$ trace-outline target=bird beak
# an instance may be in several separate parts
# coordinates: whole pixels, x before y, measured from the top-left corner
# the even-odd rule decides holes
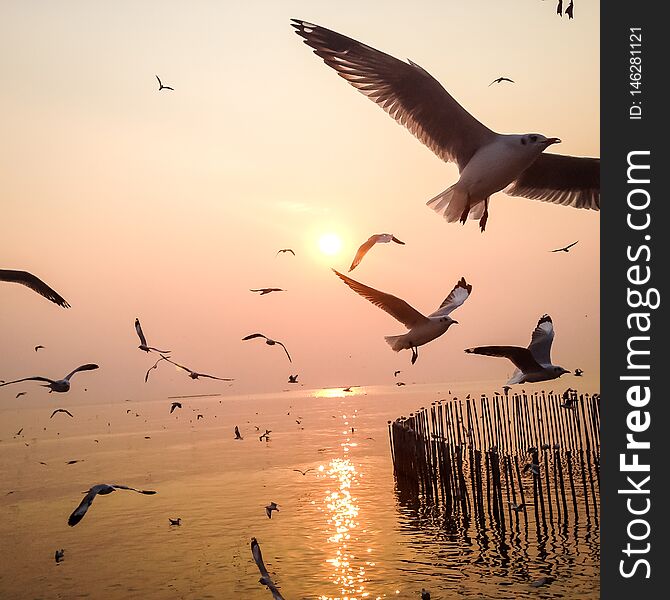
[[[554,138],[548,138],[545,143],[548,148],[549,145],[561,143],[562,140],[559,138]]]
[[[452,324],[459,324],[459,322],[455,320],[452,320]]]

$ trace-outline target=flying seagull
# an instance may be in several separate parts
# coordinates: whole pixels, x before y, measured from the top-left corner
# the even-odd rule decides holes
[[[269,435],[271,432],[271,430],[267,430],[267,428],[264,433],[260,436],[259,437],[259,441],[262,441],[264,437],[266,441],[269,441],[270,438]]]
[[[15,399],[17,399],[22,396],[27,394],[27,392],[23,391],[16,394]]]
[[[70,307],[69,303],[59,294],[36,276],[26,271],[0,269],[0,281],[16,283],[26,286],[47,299],[62,307],[66,308]]]
[[[285,600],[274,583],[264,563],[260,547],[255,537],[251,537],[251,550],[253,559],[257,566],[261,575],[259,582],[267,587],[271,592],[274,600]]]
[[[162,354],[170,353],[170,351],[161,350],[147,345],[146,337],[144,336],[140,322],[137,317],[135,320],[135,327],[137,334],[140,339],[141,343],[138,348],[146,352],[154,351]]]
[[[168,360],[162,356],[156,361],[156,362],[153,366],[148,369],[145,375],[145,384],[148,380],[148,378],[151,371],[157,368],[158,365],[161,361]]]
[[[81,502],[68,518],[68,525],[72,527],[81,521],[97,494],[106,495],[111,493],[118,489],[129,490],[148,495],[156,494],[156,491],[146,490],[141,490],[126,486],[117,484],[112,485],[104,484],[97,484],[90,488]]]
[[[582,376],[584,371],[578,368],[574,370],[574,375],[580,377]]]
[[[175,519],[169,518],[169,522],[170,526],[180,526],[181,524],[181,518],[177,518]]]
[[[298,383],[298,374],[292,375],[290,374],[288,378],[288,383],[290,384],[294,384]]]
[[[290,362],[292,362],[291,358],[288,351],[283,343],[269,338],[263,334],[259,333],[253,333],[241,339],[244,341],[256,338],[263,338],[266,340],[266,344],[271,346],[277,344],[281,346],[284,350]]]
[[[237,425],[236,425],[234,429],[235,437],[236,440],[242,440],[243,438]]]
[[[163,90],[164,89],[174,91],[174,90],[172,87],[166,86],[163,85],[157,74],[156,77],[157,81],[158,79],[159,87],[159,91]]]
[[[55,552],[55,557],[54,555],[55,561],[56,563],[60,563],[61,559],[62,561],[64,557],[64,549],[57,549]]]
[[[299,469],[293,469],[293,471],[301,473],[305,477],[307,473],[315,470],[312,468],[310,468],[304,471],[303,471]]]
[[[552,252],[569,252],[569,249],[574,246],[578,243],[578,240],[574,242],[563,247],[556,249],[550,251]]]
[[[283,248],[285,249],[280,249],[276,254],[276,256],[280,254],[281,253],[290,253],[295,256],[295,253],[293,249],[289,248]]]
[[[403,246],[405,243],[398,239],[393,234],[383,233],[373,235],[364,243],[359,248],[355,256],[349,269],[349,273],[359,264],[370,249],[377,243],[388,243],[392,241]]]
[[[280,288],[260,288],[258,289],[250,289],[251,292],[260,292],[260,296],[268,294],[272,292],[277,292],[286,291]]]
[[[270,502],[265,508],[267,516],[271,519],[272,517],[272,512],[275,511],[279,512],[279,510],[278,505],[274,502]]]
[[[557,7],[556,11],[559,16],[562,16],[563,14],[563,0],[558,0]]]
[[[35,352],[36,352],[40,349],[44,349],[46,347],[42,345],[38,345],[34,347]]]
[[[396,376],[402,372],[400,370],[396,370],[395,372],[394,370],[394,377],[398,377]]]
[[[191,369],[175,362],[161,354],[161,358],[181,369],[185,371],[189,374],[189,377],[195,380],[199,379],[201,377],[205,378],[209,378],[222,381],[234,381],[234,379],[228,378],[222,378],[194,371]]]
[[[573,1],[571,0],[569,5],[568,6],[565,10],[565,14],[568,15],[569,19],[573,19],[574,18],[573,15],[574,8]]]
[[[42,381],[47,383],[42,387],[50,387],[50,392],[48,393],[55,392],[64,393],[69,391],[70,387],[70,378],[76,373],[82,371],[94,370],[99,368],[97,364],[85,364],[75,369],[65,377],[59,380],[53,380],[48,378],[36,376],[37,377],[29,377],[0,384],[0,387],[11,384],[23,381]]]
[[[292,25],[308,46],[344,79],[380,106],[443,160],[456,162],[460,172],[459,181],[429,201],[428,205],[450,222],[460,221],[464,224],[468,218],[479,219],[480,229],[484,231],[488,217],[489,196],[505,188],[507,194],[581,208],[600,209],[600,162],[598,158],[586,158],[542,153],[545,149],[562,140],[534,133],[519,135],[505,135],[494,132],[471,115],[424,69],[410,60],[406,63],[348,37],[322,27],[300,20],[293,20]]]
[[[523,510],[524,510],[525,504],[526,503],[522,503],[518,504],[508,501],[509,506],[510,504],[510,509],[515,512],[518,513]]]
[[[459,280],[445,300],[441,304],[438,309],[426,317],[403,300],[392,295],[374,289],[358,282],[340,273],[333,269],[336,275],[353,290],[394,317],[409,329],[408,333],[396,336],[386,336],[385,339],[392,349],[397,352],[404,349],[412,349],[412,365],[416,362],[418,355],[418,347],[431,341],[445,333],[452,324],[458,323],[448,315],[464,303],[472,292],[472,287],[463,277]]]
[[[431,595],[429,591],[424,588],[422,588],[421,593],[421,600],[431,600]]]
[[[506,385],[511,385],[519,383],[532,383],[550,380],[557,378],[570,371],[552,364],[550,356],[551,347],[554,337],[554,328],[550,316],[545,314],[539,320],[532,334],[531,341],[527,348],[512,346],[485,346],[466,349],[465,352],[483,355],[508,358],[517,368]]]
[[[70,417],[74,417],[73,416],[67,409],[65,409],[60,408],[53,411],[50,417],[50,419],[54,417],[56,413],[64,413],[70,416]]]
[[[511,83],[515,83],[514,81],[509,78],[505,77],[497,77],[499,78],[493,80],[489,85],[489,87],[494,84],[498,84],[504,81],[510,82]]]

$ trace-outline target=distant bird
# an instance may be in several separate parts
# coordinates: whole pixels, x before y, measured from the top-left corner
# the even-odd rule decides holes
[[[563,0],[558,0],[557,8],[556,10],[558,15],[561,16],[562,16],[563,12]]]
[[[506,385],[510,385],[527,382],[531,383],[552,380],[570,371],[552,364],[550,356],[551,347],[554,337],[554,328],[550,316],[545,314],[540,318],[534,331],[528,349],[514,346],[485,346],[466,349],[465,352],[489,356],[503,357],[509,359],[517,368]]]
[[[58,413],[64,413],[70,416],[70,417],[74,417],[73,416],[69,411],[65,409],[60,408],[55,410],[54,410],[51,415],[50,418],[51,419]]]
[[[396,386],[400,387],[401,386],[405,386],[407,385],[403,382],[398,382],[397,381]]]
[[[533,474],[535,475],[539,475],[540,474],[540,470],[539,465],[532,463],[526,463],[521,471],[525,473],[529,471]]]
[[[460,279],[438,309],[426,317],[403,300],[360,283],[344,275],[333,269],[335,274],[354,291],[391,315],[406,326],[409,332],[403,335],[391,336],[386,336],[385,340],[395,352],[405,349],[412,349],[412,365],[416,362],[418,355],[418,347],[431,341],[445,333],[452,324],[458,323],[448,315],[464,303],[472,292],[472,286],[467,283],[464,278]]]
[[[26,271],[0,269],[0,281],[20,284],[26,286],[47,299],[62,307],[66,308],[70,307],[69,303],[59,294],[36,276]]]
[[[431,596],[430,592],[422,588],[421,593],[421,600],[431,600]]]
[[[552,253],[559,252],[569,252],[569,249],[578,243],[578,240],[574,242],[563,247],[557,249],[551,250]]]
[[[27,392],[23,391],[16,394],[15,399],[17,399],[22,396],[27,394]]]
[[[78,463],[83,461],[83,459],[74,459],[66,462],[67,465],[70,465]]]
[[[485,231],[490,196],[504,189],[507,194],[581,208],[600,209],[600,172],[599,159],[577,157],[543,153],[550,145],[560,143],[560,139],[533,133],[522,135],[501,135],[488,128],[471,115],[424,69],[412,61],[406,63],[346,36],[305,21],[293,20],[292,25],[308,46],[343,78],[382,108],[399,123],[403,125],[442,160],[456,162],[460,172],[459,181],[429,201],[428,205],[450,222],[460,221],[464,224],[469,217],[479,219],[480,230]]]
[[[271,432],[271,430],[266,429],[264,433],[260,436],[259,437],[259,441],[261,441],[265,438],[266,441],[269,441],[269,435]]]
[[[163,89],[175,91],[174,90],[172,87],[166,86],[163,85],[160,78],[156,74],[156,79],[158,80],[159,86],[159,91],[163,90]]]
[[[353,392],[353,387],[358,387],[356,386],[349,386],[347,387],[342,389],[343,392],[349,393]]]
[[[292,362],[291,358],[288,351],[283,343],[269,338],[263,334],[259,333],[253,333],[241,339],[244,341],[256,338],[264,338],[266,344],[272,346],[276,344],[281,346],[284,350],[287,356],[289,361]]]
[[[55,561],[56,563],[60,563],[63,560],[64,556],[64,549],[57,549],[55,552],[55,557],[54,555]]]
[[[350,266],[349,271],[350,273],[359,264],[370,249],[377,243],[388,243],[392,241],[403,246],[405,243],[398,239],[393,234],[383,233],[381,234],[376,234],[369,237],[369,239],[360,246]]]
[[[546,585],[554,581],[554,578],[549,576],[545,576],[533,581],[530,585],[532,586],[530,587],[537,588]]]
[[[68,525],[72,527],[79,523],[83,518],[97,494],[106,495],[111,493],[118,489],[134,491],[142,494],[151,495],[156,494],[156,491],[146,490],[141,490],[126,486],[117,484],[112,485],[104,484],[97,484],[90,488],[81,502],[68,518]]]
[[[295,251],[290,248],[283,248],[285,249],[280,249],[276,254],[276,256],[280,254],[281,253],[290,253],[295,256]]]
[[[40,349],[44,349],[46,347],[42,345],[38,345],[34,347],[35,352],[36,352]]]
[[[193,370],[180,364],[161,354],[161,358],[181,369],[187,372],[192,380],[196,380],[201,377],[205,378],[209,378],[222,381],[234,381],[234,379],[228,378],[223,378],[193,371]]]
[[[395,371],[394,372],[394,377],[398,377],[396,376],[402,372],[403,371],[397,370]]]
[[[265,565],[264,564],[260,547],[255,537],[251,537],[251,550],[253,559],[257,566],[261,575],[259,582],[267,587],[271,592],[274,600],[285,600],[274,583]]]
[[[43,387],[51,388],[49,393],[54,392],[64,393],[70,390],[70,378],[76,373],[82,371],[94,370],[99,368],[97,364],[86,364],[77,368],[62,379],[58,380],[53,380],[48,378],[36,376],[37,377],[29,377],[0,384],[0,387],[11,384],[23,381],[39,381],[48,382]]]
[[[15,436],[20,436],[24,428],[23,427],[21,428],[16,432]]]
[[[145,336],[144,336],[140,322],[138,318],[136,318],[135,323],[135,327],[137,334],[140,339],[141,343],[138,348],[146,352],[154,351],[160,354],[166,354],[171,352],[168,350],[161,350],[154,347],[148,346]]]
[[[306,476],[307,473],[315,470],[312,468],[306,469],[308,470],[303,471],[299,469],[293,469],[294,472],[298,472],[302,474],[304,476]]]
[[[198,414],[196,420],[198,420],[204,418],[202,414]]]
[[[576,370],[575,368],[574,374],[575,376],[580,377],[583,375],[584,371],[578,368]]]
[[[170,526],[180,526],[181,524],[181,518],[177,518],[175,519],[169,518],[169,522]]]
[[[573,1],[571,0],[569,5],[568,6],[565,10],[565,14],[568,15],[569,19],[573,19],[574,18],[573,15],[574,8]]]
[[[509,78],[505,77],[497,77],[499,78],[493,80],[489,85],[489,87],[493,85],[494,84],[498,84],[504,81],[510,82],[511,83],[515,83],[514,81]]]
[[[272,512],[275,511],[279,512],[279,508],[277,504],[274,502],[270,502],[265,508],[268,518],[272,518]]]
[[[243,438],[237,425],[236,425],[234,429],[235,437],[236,440],[242,440]]]
[[[518,513],[524,510],[525,504],[526,503],[522,503],[518,504],[508,501],[509,506],[510,504],[510,509],[515,512]]]
[[[260,292],[260,296],[273,292],[277,292],[286,291],[286,290],[279,288],[261,288],[257,289],[250,289],[251,292]]]
[[[161,356],[156,362],[153,366],[148,369],[145,375],[145,383],[147,383],[149,375],[151,371],[157,368],[158,365],[161,361],[168,360]]]
[[[182,404],[179,402],[172,402],[170,410],[170,414],[172,414],[176,408],[182,409]]]
[[[298,374],[294,374],[296,375],[289,375],[288,379],[288,383],[293,384],[299,383],[298,382]]]

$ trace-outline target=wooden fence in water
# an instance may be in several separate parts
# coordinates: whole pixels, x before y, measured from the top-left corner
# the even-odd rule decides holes
[[[449,514],[461,514],[482,521],[487,518],[501,528],[531,519],[538,527],[579,521],[580,517],[598,523],[599,505],[600,419],[600,396],[583,394],[571,389],[562,394],[540,392],[503,395],[496,394],[492,397],[440,400],[389,423],[389,434],[395,475],[398,486],[411,493],[444,506]]]

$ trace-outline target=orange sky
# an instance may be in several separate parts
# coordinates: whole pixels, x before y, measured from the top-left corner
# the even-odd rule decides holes
[[[263,392],[284,389],[288,373],[298,373],[306,387],[393,382],[393,370],[403,369],[406,381],[506,380],[512,369],[506,360],[464,355],[466,346],[505,343],[526,346],[539,316],[548,311],[555,323],[554,363],[594,375],[599,372],[599,214],[496,194],[485,235],[475,223],[447,224],[424,203],[456,181],[457,169],[438,158],[316,58],[288,26],[291,17],[313,21],[403,59],[409,57],[432,73],[463,106],[489,127],[503,133],[538,132],[564,140],[555,152],[599,157],[599,15],[597,3],[578,3],[573,21],[556,16],[553,3],[531,0],[516,3],[484,2],[406,2],[256,1],[243,3],[125,2],[10,3],[3,8],[0,29],[1,110],[4,117],[0,164],[3,234],[0,240],[0,268],[27,269],[51,284],[73,307],[65,311],[20,286],[0,285],[0,379],[37,375],[60,377],[84,362],[99,362],[101,371],[77,375],[71,394],[107,399],[213,392]],[[404,326],[345,287],[328,268],[346,271],[357,247],[373,233],[392,232],[407,244],[376,246],[352,274],[356,280],[402,297],[422,312],[433,312],[462,275],[474,286],[471,298],[453,316],[461,323],[419,351],[419,362],[410,368],[408,352],[393,354],[382,336],[404,333]],[[148,385],[142,379],[153,358],[139,351],[133,324],[139,316],[150,344],[171,348],[175,360],[203,372],[237,379],[232,389],[215,382],[194,382],[170,367],[153,373]],[[240,338],[257,330],[285,342],[295,361],[290,366],[280,349]],[[333,231],[343,239],[342,253],[328,258],[318,250],[318,238]],[[260,297],[248,291],[249,287],[280,286],[288,292]],[[570,253],[551,254],[549,250],[579,240]],[[13,402],[17,387],[0,389],[0,399]],[[45,394],[36,384],[22,385],[32,393],[17,402]],[[158,93],[155,74],[176,91]],[[502,74],[517,84],[487,85]],[[294,247],[297,257],[274,254],[283,247]]]

